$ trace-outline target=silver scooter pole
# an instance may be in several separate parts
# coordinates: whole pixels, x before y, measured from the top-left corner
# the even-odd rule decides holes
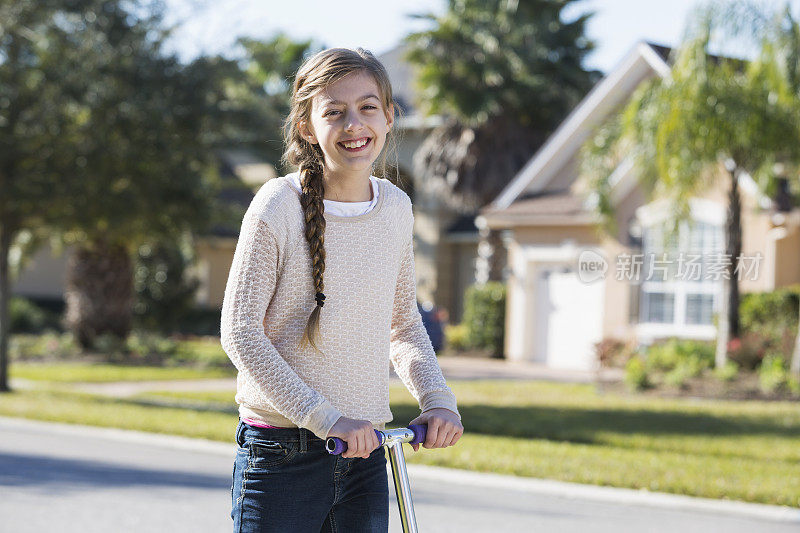
[[[427,425],[412,425],[406,428],[402,428],[382,430],[374,429],[381,445],[388,448],[400,515],[401,523],[404,533],[418,533],[413,504],[402,445],[403,443],[420,444],[425,440]],[[338,455],[347,450],[347,443],[336,437],[329,437],[326,441],[326,448],[330,454]]]

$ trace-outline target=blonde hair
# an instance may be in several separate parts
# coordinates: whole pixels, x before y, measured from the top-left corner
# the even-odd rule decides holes
[[[323,174],[325,166],[324,155],[319,145],[313,144],[301,136],[297,125],[302,121],[310,122],[313,97],[333,83],[354,72],[366,72],[372,75],[378,87],[385,113],[389,113],[391,104],[399,113],[400,109],[394,100],[390,81],[385,68],[371,52],[363,49],[331,48],[319,52],[306,60],[297,71],[293,86],[290,104],[290,111],[283,125],[283,130],[285,150],[282,157],[283,164],[299,168],[301,188],[301,205],[304,212],[305,226],[305,237],[309,244],[312,266],[312,272],[317,304],[309,317],[301,343],[305,346],[309,343],[318,350],[320,312],[325,298],[322,294],[324,289],[325,254],[324,243],[325,224],[324,213],[324,189]],[[373,174],[387,177],[386,150],[382,152],[377,164],[373,169]],[[397,135],[392,127],[387,135],[386,144],[396,157]]]

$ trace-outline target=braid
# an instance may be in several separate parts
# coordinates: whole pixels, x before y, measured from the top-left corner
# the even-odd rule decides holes
[[[303,345],[311,344],[314,348],[318,350],[317,344],[319,332],[319,316],[325,299],[324,290],[325,253],[324,244],[325,221],[324,214],[324,192],[323,169],[318,165],[309,164],[300,166],[300,179],[302,188],[301,201],[305,222],[305,235],[308,242],[312,261],[312,272],[317,304],[310,316],[306,327],[304,336],[301,341]]]

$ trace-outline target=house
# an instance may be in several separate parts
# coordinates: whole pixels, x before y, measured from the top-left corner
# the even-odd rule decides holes
[[[635,166],[623,156],[610,178],[617,232],[612,235],[602,232],[595,197],[580,176],[580,148],[598,126],[627,103],[635,89],[647,79],[669,74],[669,48],[641,41],[586,96],[492,203],[481,210],[476,225],[503,231],[508,263],[505,352],[507,359],[533,361],[557,368],[596,369],[595,343],[606,337],[632,340],[645,345],[664,337],[711,339],[715,338],[714,314],[720,309],[722,282],[717,254],[725,252],[723,240],[727,201],[727,174],[720,168],[718,184],[699,197],[691,198],[691,220],[682,221],[677,242],[667,242],[664,222],[670,213],[663,200],[648,201],[637,181]],[[742,292],[770,290],[800,281],[800,210],[779,204],[761,194],[750,176],[745,174],[738,180],[742,196],[743,264],[747,258],[748,273],[740,269]],[[692,276],[686,275],[689,258],[695,263]],[[676,275],[680,266],[683,257],[684,275]]]

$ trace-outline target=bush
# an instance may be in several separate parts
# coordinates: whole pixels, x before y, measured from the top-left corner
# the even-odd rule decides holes
[[[693,377],[693,369],[691,365],[684,362],[681,362],[664,376],[664,382],[668,385],[684,389],[687,387],[687,382],[690,377]]]
[[[464,313],[462,323],[467,327],[467,342],[469,347],[476,348],[490,349],[495,357],[502,356],[504,346],[506,288],[503,282],[488,282],[482,285],[475,284],[467,288],[465,294]]]
[[[55,330],[59,331],[62,329],[59,320],[59,313],[51,309],[52,305],[45,305],[24,297],[14,296],[9,300],[9,305],[10,333],[42,333],[48,330]]]
[[[633,357],[626,363],[624,380],[630,389],[636,391],[646,389],[652,387],[652,384],[648,376],[643,360],[638,356]]]
[[[769,337],[759,332],[752,331],[745,333],[740,337],[730,339],[727,350],[728,354],[728,358],[736,363],[742,368],[748,370],[754,370],[758,368],[772,343]]]
[[[779,353],[770,353],[764,359],[758,371],[760,388],[767,393],[779,392],[787,388],[789,375],[784,359]]]
[[[670,372],[683,364],[683,372],[687,372],[691,378],[700,375],[704,369],[714,367],[714,347],[711,343],[703,341],[689,340],[671,338],[667,340],[654,344],[647,348],[645,361],[646,369],[654,371]]]
[[[619,339],[611,338],[606,338],[595,344],[595,352],[601,367],[610,368],[623,368],[629,359],[636,354],[636,348],[629,343]]]
[[[788,329],[792,337],[796,334],[798,321],[798,308],[800,296],[800,284],[795,286],[782,288],[767,292],[743,294],[740,306],[740,324],[743,331],[756,331],[775,339],[780,339],[782,332]]]
[[[735,362],[729,360],[721,367],[714,369],[713,373],[715,377],[721,381],[728,382],[733,381],[738,374],[739,370],[739,365]]]
[[[195,260],[193,247],[189,241],[172,242],[168,241],[146,243],[139,247],[134,272],[134,288],[136,297],[133,308],[135,326],[165,334],[177,331],[179,326],[194,307],[195,294],[200,284],[199,279],[191,274],[191,265]]]
[[[768,292],[744,294],[740,306],[740,324],[744,336],[757,336],[758,344],[757,348],[762,358],[764,353],[774,351],[788,356],[791,352],[797,334],[798,316],[798,303],[800,299],[800,284],[795,286],[778,289]],[[746,360],[744,367],[749,368],[757,368],[759,361]]]
[[[788,387],[790,391],[793,395],[800,396],[800,378],[793,374],[790,374],[787,381]]]
[[[72,333],[47,332],[40,334],[18,334],[11,336],[9,347],[9,356],[12,361],[58,360],[75,358],[80,355],[81,349]]]
[[[449,325],[445,326],[444,335],[445,333],[446,344],[451,348],[455,350],[465,350],[469,348],[468,341],[468,331],[466,325],[462,323],[457,325]]]

